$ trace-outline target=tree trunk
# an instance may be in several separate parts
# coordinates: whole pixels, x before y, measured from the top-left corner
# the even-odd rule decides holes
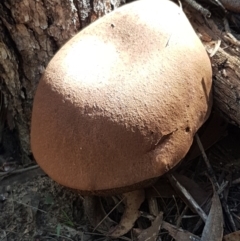
[[[15,131],[19,142],[22,155],[22,159],[24,163],[31,161],[31,154],[29,142],[30,124],[33,97],[39,80],[43,72],[49,61],[60,47],[80,30],[88,24],[119,6],[125,0],[41,0],[37,1],[27,0],[2,0],[0,3],[0,71],[0,108],[0,146],[2,133],[4,133],[2,125],[4,119],[6,119],[7,128]],[[223,30],[223,22],[220,14],[212,15],[212,18],[205,20],[201,13],[188,6],[184,6],[184,10],[189,18],[200,38],[212,55],[215,50],[215,55],[211,58],[213,69],[213,77],[214,105],[226,118],[230,122],[240,126],[240,95],[239,42],[232,44],[233,40]]]

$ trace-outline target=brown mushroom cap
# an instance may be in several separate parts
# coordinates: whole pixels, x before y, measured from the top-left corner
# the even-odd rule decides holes
[[[83,191],[111,190],[131,186],[149,179],[160,176],[176,165],[187,153],[192,143],[194,134],[208,117],[211,107],[211,64],[203,46],[181,9],[171,1],[147,0],[141,0],[124,6],[102,18],[80,32],[62,47],[49,64],[39,84],[34,101],[31,131],[31,145],[35,159],[45,172],[56,181],[65,186]]]

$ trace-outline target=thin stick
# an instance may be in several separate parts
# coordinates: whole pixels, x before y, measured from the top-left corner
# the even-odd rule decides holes
[[[200,150],[202,154],[204,160],[207,166],[208,177],[212,183],[214,188],[217,193],[219,193],[220,187],[217,181],[216,177],[208,159],[202,144],[199,137],[197,133],[196,133],[195,137]],[[233,231],[237,231],[237,229],[232,216],[230,210],[222,193],[218,194],[222,204],[224,210],[227,215],[229,222]]]
[[[121,204],[124,199],[123,197],[110,211],[97,225],[93,230],[93,232],[100,226],[107,217],[109,217],[110,214]]]
[[[180,184],[172,174],[168,174],[167,176],[170,182],[173,187],[177,188],[177,190],[181,192],[194,209],[202,219],[205,223],[207,219],[207,215],[205,213],[193,198],[189,192]]]
[[[227,18],[225,17],[223,21],[224,22],[224,26],[226,34],[224,37],[224,38],[232,44],[236,46],[240,47],[240,41],[236,38],[235,38],[231,32]]]
[[[37,165],[33,165],[35,166],[26,167],[28,168],[17,169],[13,171],[8,172],[0,173],[0,178],[2,178],[9,175],[13,174],[24,173],[24,172],[38,168],[41,168]]]
[[[199,12],[206,18],[210,18],[211,17],[211,13],[208,9],[204,8],[194,0],[186,0],[184,1],[188,3],[187,4],[191,6]]]
[[[216,191],[220,190],[219,189],[219,185],[217,181],[216,177],[208,159],[203,146],[198,134],[197,132],[195,135],[196,140],[202,155],[204,160],[207,167],[207,170],[210,176],[210,180],[211,180],[214,186]]]

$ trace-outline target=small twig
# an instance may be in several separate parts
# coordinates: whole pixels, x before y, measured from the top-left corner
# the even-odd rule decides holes
[[[33,165],[35,166],[31,166],[26,168],[17,169],[9,172],[0,173],[0,178],[2,178],[8,176],[12,174],[16,174],[23,173],[27,171],[32,170],[40,167],[37,165]]]
[[[176,222],[176,226],[179,228],[181,224],[182,220],[184,216],[188,210],[189,209],[187,205],[186,205],[182,212],[181,213],[178,217]]]
[[[53,233],[49,233],[49,235],[54,236],[60,238],[58,237],[63,238],[71,241],[75,241],[74,240],[66,236],[61,235]],[[47,237],[47,238],[52,239],[51,237]]]
[[[233,213],[232,215],[239,221],[240,221],[240,218],[237,214]]]
[[[199,12],[206,18],[210,18],[211,16],[211,12],[205,8],[203,7],[194,0],[185,0],[185,2],[191,6]]]
[[[196,133],[195,138],[196,140],[202,155],[206,165],[207,166],[207,170],[209,174],[210,178],[210,179],[212,182],[214,186],[216,191],[220,190],[219,189],[219,185],[217,181],[216,177],[212,168],[205,152],[204,148],[198,135],[198,133]]]
[[[223,182],[220,186],[217,193],[218,193],[219,196],[225,189],[228,185],[230,183],[227,181],[225,182]]]
[[[140,216],[146,218],[151,221],[151,222],[155,220],[156,216],[153,215],[142,211],[140,211]]]
[[[226,17],[223,19],[224,25],[224,26],[226,34],[224,37],[224,38],[232,44],[236,46],[240,47],[240,41],[234,37],[232,33],[231,34],[231,29],[230,29],[228,21]]]
[[[197,203],[193,198],[189,192],[180,184],[172,174],[168,174],[167,176],[170,182],[174,188],[178,188],[176,189],[182,193],[187,200],[198,214],[202,219],[205,223],[207,219],[207,216],[200,206]]]
[[[222,3],[218,0],[210,0],[218,6],[221,7],[224,12],[227,12],[226,8],[224,7]]]
[[[106,240],[106,235],[104,234],[92,232],[82,232],[82,239],[80,240],[85,240],[83,237],[84,233],[86,235],[94,235],[101,236],[105,239],[103,240]],[[118,237],[118,239],[129,241],[133,241],[131,239],[124,236],[120,236],[122,237]]]
[[[49,213],[43,210],[38,208],[39,207],[35,207],[31,205],[29,205],[25,203],[18,201],[17,201],[13,199],[13,202],[15,202],[26,207],[30,207],[31,209],[39,211],[43,213]]]
[[[202,226],[203,222],[203,221],[200,217],[194,228],[192,231],[194,233]]]
[[[229,222],[231,227],[234,232],[238,230],[235,223],[232,215],[230,211],[229,207],[226,202],[225,200],[220,200],[222,201],[222,205],[226,214],[227,214]]]
[[[175,203],[177,212],[177,216],[180,216],[180,212],[179,209],[178,204],[174,195],[172,195],[172,197]]]
[[[232,181],[232,185],[235,185],[240,183],[240,178],[238,178]]]
[[[123,197],[106,215],[97,225],[93,230],[94,233],[95,229],[96,231],[98,227],[103,223],[105,219],[109,217],[110,214],[121,204],[124,199]]]

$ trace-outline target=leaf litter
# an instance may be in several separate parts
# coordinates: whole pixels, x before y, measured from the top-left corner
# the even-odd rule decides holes
[[[230,126],[228,130],[229,134],[207,151],[206,155],[209,162],[207,166],[201,155],[190,161],[184,161],[169,174],[161,178],[153,185],[145,190],[145,199],[138,212],[134,211],[137,219],[134,224],[131,220],[131,215],[126,217],[129,224],[128,229],[132,230],[115,240],[158,241],[172,240],[183,241],[193,240],[198,241],[216,241],[220,240],[229,241],[239,240],[240,232],[240,191],[239,180],[240,166],[239,162],[240,158],[240,129]],[[2,179],[0,183],[0,240],[101,240],[112,240],[108,235],[101,234],[90,225],[83,210],[83,197],[77,193],[61,186],[50,179],[38,168],[31,168],[27,167],[25,171],[9,173],[3,172]],[[125,205],[129,205],[119,197],[110,198],[101,197],[102,208],[104,209],[104,215],[108,215],[114,224],[118,223],[124,212]],[[18,170],[22,170],[26,168],[20,166]]]

